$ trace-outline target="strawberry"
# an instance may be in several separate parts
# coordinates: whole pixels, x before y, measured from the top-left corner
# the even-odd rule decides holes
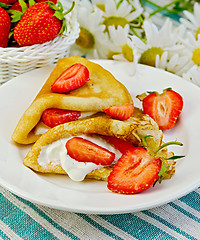
[[[130,118],[134,111],[134,105],[132,104],[126,103],[126,104],[119,106],[112,106],[108,108],[102,110],[107,114],[107,115],[115,119],[122,120],[126,120]]]
[[[27,46],[35,44],[41,44],[52,40],[64,31],[66,27],[66,20],[63,16],[69,12],[69,10],[65,13],[63,13],[63,8],[60,2],[58,7],[51,2],[40,2],[31,6],[26,10],[21,19],[18,23],[14,29],[14,37],[17,42],[20,46]],[[73,9],[71,7],[70,11]]]
[[[67,153],[69,156],[77,161],[82,162],[90,162],[94,163],[98,165],[109,165],[113,162],[115,158],[115,154],[100,146],[86,139],[79,137],[74,137],[67,141],[66,145]]]
[[[18,0],[0,0],[1,3],[5,3],[6,5],[10,5],[16,2]]]
[[[0,47],[7,47],[7,42],[8,44],[10,30],[11,24],[10,18],[8,14],[5,9],[4,10],[1,6],[0,8]]]
[[[44,111],[42,115],[42,120],[47,126],[52,127],[68,122],[76,120],[80,117],[81,113],[78,111],[66,110],[62,109],[50,108]]]
[[[163,130],[171,129],[175,124],[182,110],[183,106],[183,100],[181,95],[174,91],[169,88],[162,91],[164,92],[161,94],[154,92],[151,93],[143,99],[143,103],[142,101],[144,113],[147,114],[154,119],[157,123],[160,129]]]
[[[123,154],[129,149],[134,147],[131,143],[118,138],[113,136],[102,136],[103,140],[104,139],[111,145],[116,149],[118,150]]]
[[[73,65],[65,70],[56,80],[53,84],[52,83],[51,90],[54,92],[61,93],[65,93],[69,91],[73,90],[82,86],[88,81],[90,80],[89,77],[89,72],[87,68],[83,65],[79,63],[77,63]]]
[[[14,3],[9,9],[10,10],[14,10],[22,12],[22,7],[18,1]],[[25,4],[28,10],[29,5],[30,4],[26,3]],[[11,13],[12,13],[12,12],[11,11]]]
[[[113,169],[108,178],[108,186],[107,184],[108,189],[115,193],[128,194],[138,193],[145,190],[149,188],[156,182],[158,178],[158,174],[161,168],[161,162],[160,158],[155,158],[150,155],[147,150],[141,147],[130,148],[125,154],[124,153],[114,166]]]
[[[35,0],[35,2],[45,2],[46,0]],[[57,0],[47,0],[52,2],[55,4],[57,3]]]

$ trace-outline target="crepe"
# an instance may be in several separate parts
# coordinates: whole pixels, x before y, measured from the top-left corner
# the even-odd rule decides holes
[[[44,166],[38,163],[38,159],[41,153],[41,150],[46,146],[52,143],[67,137],[80,135],[87,134],[97,134],[116,137],[132,143],[135,146],[143,146],[142,138],[147,135],[151,135],[152,137],[147,138],[147,146],[146,146],[149,151],[153,151],[161,145],[163,136],[156,123],[149,116],[142,113],[142,111],[136,108],[133,115],[127,120],[123,121],[112,119],[107,116],[103,114],[97,114],[91,118],[80,120],[75,121],[63,124],[55,127],[51,129],[42,135],[36,142],[28,153],[23,162],[25,165],[35,171],[43,173],[48,173],[67,174],[63,169],[59,163],[55,165],[50,162]],[[103,167],[103,168],[99,170],[97,169],[89,173],[86,177],[106,181],[109,175],[112,170],[112,166]],[[172,155],[164,148],[160,154],[165,157]],[[167,164],[171,166],[169,173],[169,177],[174,172],[173,162],[170,162]]]
[[[30,106],[25,112],[19,121],[12,135],[12,138],[15,142],[23,144],[30,144],[35,142],[40,136],[34,132],[34,128],[41,122],[41,116],[44,110],[50,108],[55,108],[79,111],[88,112],[97,112],[102,111],[103,108],[107,108],[111,106],[115,106],[122,105],[126,103],[132,103],[132,99],[128,91],[123,84],[116,80],[112,74],[105,69],[99,65],[88,60],[87,59],[75,56],[69,57],[58,60],[57,64],[47,80],[38,94]],[[77,89],[65,94],[53,93],[51,90],[51,86],[58,77],[69,67],[76,63],[80,63],[84,65],[88,68],[90,80],[83,86]]]

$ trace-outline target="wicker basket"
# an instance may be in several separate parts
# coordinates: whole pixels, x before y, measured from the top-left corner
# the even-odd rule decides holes
[[[0,48],[0,83],[5,82],[18,75],[24,73],[33,69],[42,67],[51,64],[56,63],[58,59],[69,56],[70,52],[70,47],[75,41],[79,34],[79,25],[76,16],[76,9],[72,9],[74,10],[66,16],[67,24],[67,29],[64,35],[56,37],[54,40],[41,44],[36,44],[31,46],[23,47],[16,47]]]

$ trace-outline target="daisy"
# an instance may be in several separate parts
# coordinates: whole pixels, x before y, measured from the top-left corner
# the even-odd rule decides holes
[[[119,25],[123,27],[128,24],[134,26],[136,19],[143,13],[143,9],[140,4],[138,0],[125,1],[107,0],[104,3],[105,8],[104,15],[103,14],[104,19],[103,23],[106,27],[107,30],[109,26],[113,25],[116,27]]]
[[[183,12],[185,16],[188,19],[182,18],[180,20],[181,24],[183,24],[187,30],[191,31],[196,38],[198,38],[198,34],[200,34],[200,4],[196,3],[195,2],[193,10],[194,9],[193,13],[189,12],[190,11],[185,11]]]
[[[190,71],[189,70],[189,69],[196,65],[196,66],[200,67],[200,38],[198,39],[197,40],[191,32],[188,32],[187,37],[189,38],[185,39],[182,39],[182,46],[186,49],[182,52],[182,56],[184,55],[188,58],[188,62],[186,66],[184,68],[184,72]]]
[[[107,58],[115,60],[128,62],[132,62],[133,64],[129,72],[130,74],[134,74],[135,70],[135,67],[138,60],[138,56],[136,52],[136,50],[134,46],[133,41],[131,41],[129,33],[129,26],[128,24],[123,27],[119,26],[118,25],[117,29],[113,26],[109,26],[109,41],[105,47],[107,50]]]
[[[195,65],[196,66],[194,66],[187,72],[183,74],[183,78],[189,81],[190,81],[200,87],[200,67],[199,67]]]
[[[104,48],[102,46],[103,43],[107,42],[108,38],[108,34],[104,33],[105,27],[104,25],[100,24],[102,19],[102,13],[99,9],[95,8],[93,12],[88,11],[88,9],[84,7],[80,7],[78,11],[77,17],[80,25],[80,31],[79,36],[76,40],[76,41],[71,50],[72,54],[82,56],[84,56],[88,58],[105,58]],[[87,23],[89,22],[90,24]]]
[[[158,54],[159,58],[161,58],[162,54],[166,51],[172,51],[176,50],[177,52],[181,45],[177,45],[178,40],[177,39],[173,33],[172,28],[172,22],[168,19],[167,19],[164,24],[159,30],[155,24],[154,24],[149,20],[145,20],[143,26],[145,33],[146,37],[146,41],[144,42],[140,39],[138,37],[134,36],[132,38],[138,51],[140,55],[139,63],[140,61],[140,63],[156,67],[156,60]]]
[[[185,69],[184,69],[188,61],[188,58],[185,56],[180,56],[177,54],[175,54],[170,57],[169,56],[168,52],[164,52],[160,58],[158,54],[156,57],[156,66],[154,67],[162,69],[177,75],[182,76],[182,73],[183,75]]]

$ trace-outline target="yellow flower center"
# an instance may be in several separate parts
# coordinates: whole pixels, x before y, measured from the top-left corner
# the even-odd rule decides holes
[[[109,51],[108,55],[107,53],[107,58],[111,60],[113,60],[113,56],[115,55],[119,55],[119,53],[111,51]]]
[[[196,33],[196,40],[198,40],[198,36],[200,33],[200,29],[199,27]]]
[[[81,27],[80,30],[79,36],[76,40],[76,44],[83,48],[88,48],[88,49],[93,47],[95,42],[93,35],[86,29]]]
[[[105,12],[105,5],[103,4],[97,4],[96,6],[101,10],[104,12]]]
[[[129,62],[133,62],[134,60],[133,50],[130,48],[128,44],[126,44],[120,48],[122,48],[122,53],[125,59],[129,61]]]
[[[200,66],[200,49],[198,48],[194,50],[193,53],[192,59],[195,64],[199,66]]]
[[[125,18],[121,17],[110,16],[112,17],[105,18],[105,21],[104,19],[103,23],[106,27],[107,32],[108,31],[108,27],[111,26],[115,26],[116,30],[118,26],[124,27],[125,25],[129,23]]]
[[[156,56],[159,55],[161,57],[164,51],[160,48],[156,47],[153,47],[143,52],[141,55],[139,62],[143,64],[149,65],[155,67],[156,60]]]

